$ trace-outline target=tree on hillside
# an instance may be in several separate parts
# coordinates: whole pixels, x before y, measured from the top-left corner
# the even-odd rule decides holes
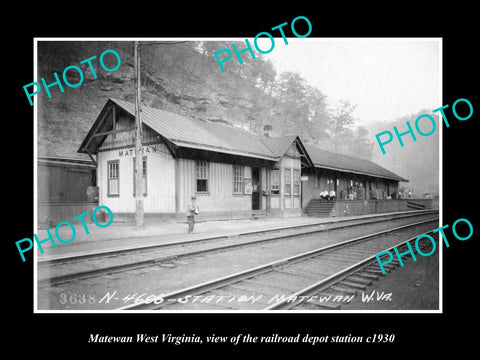
[[[342,146],[350,141],[352,137],[353,133],[350,128],[354,121],[355,120],[352,114],[356,107],[356,105],[352,105],[349,100],[344,99],[339,102],[333,110],[331,110],[331,119],[332,123],[331,132],[332,139],[334,142],[334,146],[335,152]]]
[[[306,99],[306,81],[298,73],[288,71],[286,72],[282,72],[277,83],[277,90],[274,95],[278,97],[282,105],[283,113],[280,126],[282,130],[280,131],[282,135],[294,132],[297,128],[301,129],[307,120],[309,112],[308,105]]]
[[[303,130],[302,136],[320,145],[328,136],[329,131],[331,127],[331,122],[327,107],[327,97],[317,88],[307,84],[305,94],[309,112],[307,121],[304,123],[305,127]]]
[[[258,64],[259,74],[259,75],[261,83],[263,87],[263,90],[266,94],[267,88],[268,86],[270,90],[270,95],[271,95],[273,84],[275,81],[276,71],[274,66],[271,60],[269,58],[265,61],[261,58]]]
[[[354,137],[352,143],[351,141],[350,154],[353,156],[368,160],[371,160],[373,156],[373,143],[368,140],[369,132],[366,127],[362,126],[358,126],[354,132]]]

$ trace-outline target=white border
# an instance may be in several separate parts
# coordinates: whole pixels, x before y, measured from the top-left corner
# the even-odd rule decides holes
[[[439,133],[439,224],[441,228],[444,225],[443,220],[443,124],[441,120],[441,115],[439,115],[438,126],[440,128]],[[443,242],[440,241],[441,236],[439,233],[439,303],[439,313],[443,313],[443,251],[444,249]],[[443,39],[440,37],[439,46],[439,94],[440,103],[438,107],[444,106],[443,91]],[[442,246],[440,246],[441,242]]]
[[[34,215],[34,227],[35,235],[38,231],[38,225],[37,221],[38,213],[38,198],[37,193],[38,189],[37,178],[38,151],[37,147],[38,121],[38,107],[37,102],[38,101],[34,100],[33,108],[34,112],[34,151],[33,155],[34,173],[34,177],[33,181],[34,185],[33,193],[34,201],[34,207],[33,211]],[[33,301],[34,307],[34,312],[39,312],[38,307],[38,296],[37,292],[38,288],[37,267],[37,259],[38,255],[36,250],[36,246],[33,246],[33,258],[34,278],[33,276],[34,297]],[[33,54],[34,58],[33,81],[38,83],[38,73],[37,69],[38,65],[37,60],[38,60],[37,45],[37,39],[35,38],[33,42],[34,48]],[[32,242],[36,243],[32,237]]]
[[[301,311],[283,310],[272,310],[268,311],[258,310],[199,310],[195,311],[189,310],[170,311],[166,310],[160,311],[153,310],[148,311],[102,310],[38,310],[37,251],[33,250],[34,272],[33,290],[34,302],[34,313],[56,313],[65,314],[76,313],[83,314],[87,313],[116,314],[200,314],[208,313],[219,314],[227,313],[232,314],[294,314],[364,314],[403,314],[407,313],[422,314],[443,314],[443,243],[439,248],[439,310],[305,310]],[[138,37],[121,37],[117,38],[105,37],[96,38],[88,37],[67,38],[62,37],[33,38],[34,53],[34,82],[37,82],[38,60],[37,46],[39,41],[127,41],[131,42],[136,41],[202,41],[206,40],[215,41],[230,41],[244,40],[244,38],[207,37],[197,38],[160,38]],[[403,37],[381,38],[312,38],[292,38],[298,41],[357,41],[393,41],[398,40],[431,41],[437,40],[439,44],[439,96],[441,100],[437,107],[443,106],[443,38],[436,37],[428,38]],[[34,101],[34,151],[33,155],[34,163],[34,228],[37,233],[37,151],[38,112],[37,101]],[[439,124],[439,222],[442,227],[443,225],[443,127],[440,117]]]

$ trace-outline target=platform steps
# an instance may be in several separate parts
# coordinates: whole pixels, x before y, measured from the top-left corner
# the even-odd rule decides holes
[[[416,210],[423,210],[427,207],[425,206],[427,205],[423,204],[416,203],[412,201],[407,201],[407,207]]]
[[[315,217],[329,217],[335,204],[335,201],[329,201],[318,199],[311,199],[305,210],[305,212],[308,216]]]

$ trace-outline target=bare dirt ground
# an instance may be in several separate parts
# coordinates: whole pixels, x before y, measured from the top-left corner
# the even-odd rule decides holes
[[[439,310],[439,259],[438,250],[435,253],[428,257],[417,256],[417,261],[415,262],[410,258],[405,261],[404,267],[399,267],[381,277],[365,290],[356,295],[354,299],[348,304],[342,305],[343,310]],[[371,300],[366,298],[373,293]]]

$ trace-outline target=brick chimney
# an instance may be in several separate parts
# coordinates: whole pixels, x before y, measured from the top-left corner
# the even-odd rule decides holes
[[[272,126],[270,125],[264,125],[264,136],[269,137],[271,136]]]

